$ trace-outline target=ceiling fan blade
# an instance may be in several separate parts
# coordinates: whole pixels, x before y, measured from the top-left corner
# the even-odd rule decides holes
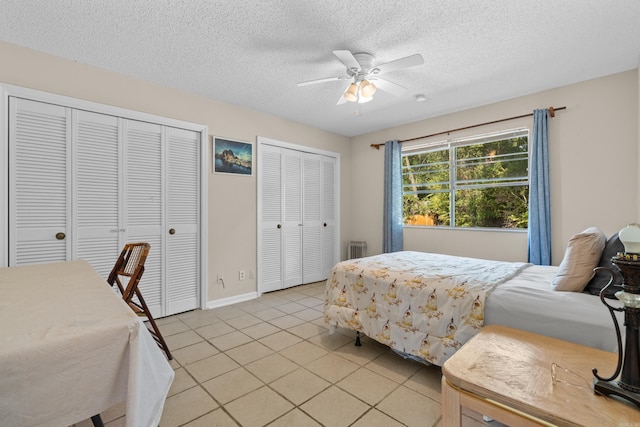
[[[324,78],[307,81],[297,83],[297,86],[304,86],[333,81],[344,80],[350,78],[348,77],[331,77],[327,78]]]
[[[371,80],[377,88],[394,95],[399,96],[403,94],[407,89],[407,88],[400,85],[384,79],[376,77],[377,78]]]
[[[419,54],[415,54],[406,57],[395,60],[376,66],[374,70],[377,69],[379,70],[377,74],[381,74],[397,70],[411,67],[424,64],[424,58]]]
[[[343,95],[347,90],[351,84],[350,82],[340,93],[340,95],[336,105],[341,105],[348,102],[346,98]]]
[[[356,70],[360,69],[360,65],[355,58],[351,52],[347,50],[334,50],[333,52],[336,57],[349,69],[356,69]]]

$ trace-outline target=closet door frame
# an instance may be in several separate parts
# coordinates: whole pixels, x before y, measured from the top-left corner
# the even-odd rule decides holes
[[[7,267],[9,263],[9,187],[8,183],[9,163],[9,97],[17,97],[47,103],[135,120],[159,124],[194,131],[200,133],[199,165],[200,169],[200,193],[199,208],[200,220],[199,273],[200,281],[199,285],[200,297],[199,306],[203,309],[207,308],[208,295],[207,252],[208,242],[207,217],[207,193],[208,183],[207,152],[208,130],[207,126],[160,116],[60,95],[8,84],[0,82],[0,170],[4,177],[0,182],[0,233],[0,259],[0,267]]]
[[[261,154],[262,146],[266,145],[308,153],[321,155],[334,158],[335,160],[335,181],[334,185],[335,209],[335,229],[334,254],[337,254],[335,262],[339,261],[340,229],[340,153],[299,145],[259,136],[257,138],[257,158],[259,159]],[[257,251],[256,255],[257,263],[257,291],[258,295],[273,289],[266,290],[262,289],[261,266],[262,240],[263,225],[262,222],[262,198],[261,183],[258,181],[257,202]],[[262,175],[262,166],[260,161],[257,165],[257,179],[260,180]]]

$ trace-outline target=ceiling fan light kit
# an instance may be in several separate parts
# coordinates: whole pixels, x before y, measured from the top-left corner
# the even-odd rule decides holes
[[[375,66],[375,57],[368,53],[357,53],[353,54],[347,50],[334,50],[334,55],[346,66],[346,75],[319,79],[298,83],[298,86],[303,86],[337,80],[353,80],[339,98],[337,104],[342,104],[348,101],[362,103],[371,101],[378,88],[397,96],[402,94],[407,88],[382,78],[378,76],[385,73],[424,64],[424,60],[420,54],[415,54]]]
[[[372,83],[366,80],[362,80],[361,82],[355,82],[350,84],[347,89],[342,95],[346,100],[350,102],[354,102],[363,103],[368,102],[373,99],[372,97],[376,90],[376,86]]]

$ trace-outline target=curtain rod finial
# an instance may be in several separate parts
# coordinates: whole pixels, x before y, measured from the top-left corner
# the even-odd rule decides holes
[[[555,111],[553,107],[549,107],[550,108],[548,110],[550,115],[553,119],[555,116]]]
[[[379,150],[380,149],[380,145],[382,144],[370,144],[370,147],[375,148],[377,150]]]

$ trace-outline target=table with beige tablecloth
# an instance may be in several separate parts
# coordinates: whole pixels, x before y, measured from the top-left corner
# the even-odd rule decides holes
[[[174,376],[174,372],[146,328],[140,320],[86,261],[72,261],[18,267],[0,268],[0,426],[67,426],[95,415],[118,403],[126,401],[126,427],[157,426],[168,391]]]

